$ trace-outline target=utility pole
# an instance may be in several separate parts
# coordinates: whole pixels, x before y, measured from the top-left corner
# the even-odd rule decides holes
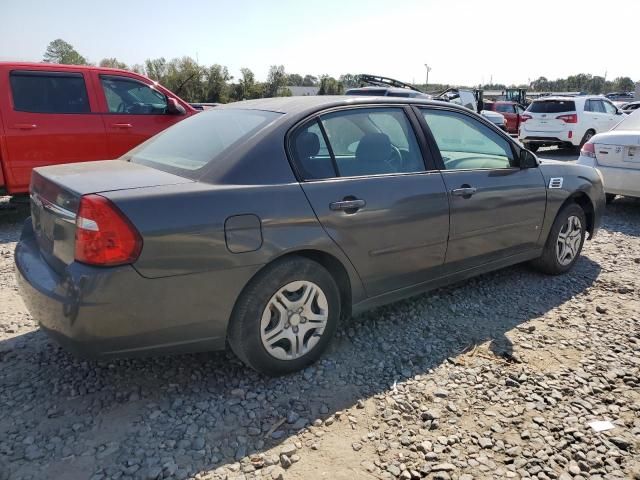
[[[429,73],[432,69],[429,65],[425,63],[424,65],[426,69],[426,79],[425,90],[427,89],[429,77]]]

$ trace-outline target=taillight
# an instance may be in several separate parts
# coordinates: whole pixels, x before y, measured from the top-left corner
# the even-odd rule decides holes
[[[75,247],[75,259],[80,262],[101,266],[112,266],[133,263],[138,257],[142,248],[142,239],[138,231],[124,215],[111,201],[99,195],[86,195],[81,198],[76,220]]]
[[[593,158],[596,158],[595,149],[595,144],[593,143],[588,142],[583,145],[580,152],[581,155]]]
[[[555,118],[561,120],[567,123],[573,124],[577,123],[578,119],[577,118],[577,114],[564,114],[566,115],[560,115]]]
[[[532,117],[531,115],[523,114],[520,116],[520,120],[522,123],[528,121],[526,120],[532,119]]]

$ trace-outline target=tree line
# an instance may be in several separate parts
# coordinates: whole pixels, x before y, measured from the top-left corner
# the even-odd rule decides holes
[[[290,86],[317,87],[319,95],[343,94],[346,89],[359,86],[358,76],[353,74],[345,74],[336,79],[328,75],[317,76],[308,74],[287,73],[283,65],[272,65],[269,69],[266,81],[259,82],[250,68],[241,68],[239,78],[233,78],[226,66],[216,64],[208,66],[201,65],[191,57],[185,56],[168,60],[164,58],[148,59],[142,64],[127,65],[116,58],[102,58],[98,66],[126,69],[146,76],[158,82],[189,102],[217,102],[222,103],[250,99],[291,95]],[[540,77],[529,85],[520,86],[536,91],[579,91],[596,94],[612,91],[633,91],[636,85],[629,77],[619,77],[610,82],[602,77],[585,74],[579,74],[551,81],[544,77]],[[48,45],[43,57],[44,62],[67,64],[90,65],[89,60],[83,56],[69,43],[61,39],[56,39]],[[438,92],[451,86],[444,84],[415,85],[423,91]],[[502,90],[508,86],[500,84],[488,84],[481,87],[490,90]]]

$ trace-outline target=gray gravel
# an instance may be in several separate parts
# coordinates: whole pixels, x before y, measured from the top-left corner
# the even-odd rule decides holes
[[[520,265],[370,312],[343,324],[329,352],[313,367],[285,378],[268,379],[245,368],[229,352],[107,362],[87,362],[70,356],[42,335],[16,295],[12,255],[24,213],[0,217],[0,479],[158,479],[163,478],[234,479],[378,478],[467,480],[483,478],[592,479],[640,479],[640,202],[621,198],[608,208],[604,228],[595,240],[587,243],[583,257],[569,275],[546,278]],[[610,420],[615,428],[598,434],[587,424],[593,420]]]

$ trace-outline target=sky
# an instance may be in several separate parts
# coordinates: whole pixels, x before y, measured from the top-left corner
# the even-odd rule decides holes
[[[554,79],[578,73],[589,73],[608,77],[629,76],[635,81],[640,80],[640,64],[634,57],[638,41],[636,29],[623,28],[627,20],[640,18],[640,2],[633,0],[539,0],[533,1],[473,0],[326,0],[313,2],[298,0],[183,0],[179,2],[136,0],[99,2],[90,0],[0,0],[0,60],[40,61],[48,43],[57,38],[65,39],[90,61],[96,63],[105,57],[115,57],[128,64],[143,63],[146,58],[191,56],[203,64],[223,64],[236,79],[242,66],[252,69],[260,81],[265,79],[270,65],[283,64],[288,73],[338,76],[345,73],[369,73],[396,78],[408,82],[424,83],[427,63],[431,68],[428,82],[467,85],[487,83],[521,84],[542,76]]]

